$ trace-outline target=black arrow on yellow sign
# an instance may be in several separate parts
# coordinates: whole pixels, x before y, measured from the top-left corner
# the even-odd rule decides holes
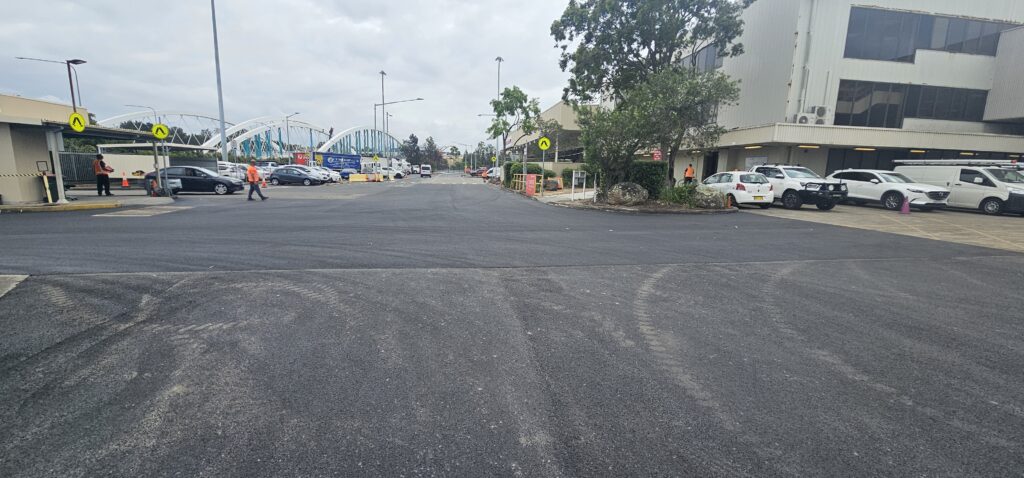
[[[76,116],[76,117],[73,118],[72,123],[73,126],[83,126],[81,118]]]

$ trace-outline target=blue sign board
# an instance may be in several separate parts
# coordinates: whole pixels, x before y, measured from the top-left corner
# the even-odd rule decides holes
[[[322,165],[328,169],[339,170],[350,168],[358,171],[361,170],[361,157],[358,155],[327,153],[318,153],[318,157],[322,155],[323,161]]]

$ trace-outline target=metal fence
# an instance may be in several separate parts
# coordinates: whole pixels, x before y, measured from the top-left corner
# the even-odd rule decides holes
[[[96,157],[96,153],[85,153],[59,152],[59,158],[64,181],[67,183],[90,182],[96,182],[96,177],[93,168],[93,162]]]

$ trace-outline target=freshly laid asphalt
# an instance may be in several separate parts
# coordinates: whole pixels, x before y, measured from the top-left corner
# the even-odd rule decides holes
[[[997,250],[741,213],[711,216],[651,216],[573,210],[540,204],[478,183],[441,176],[393,183],[271,189],[268,202],[246,202],[244,197],[185,196],[177,209],[109,216],[102,211],[0,216],[0,274],[28,276],[0,298],[0,476],[1019,476],[1024,468],[1024,312],[1024,256]]]

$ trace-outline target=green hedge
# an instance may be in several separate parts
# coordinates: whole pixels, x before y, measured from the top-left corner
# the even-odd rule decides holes
[[[635,183],[642,186],[648,190],[651,199],[655,199],[660,197],[666,181],[666,163],[663,161],[633,161],[630,165],[627,172],[627,181]]]
[[[505,187],[509,187],[513,179],[513,175],[521,174],[522,168],[522,163],[518,162],[512,163],[510,162],[503,165],[503,182]],[[527,174],[541,174],[542,170],[542,166],[535,164],[527,163]],[[545,180],[556,177],[556,173],[548,168],[543,170]]]

